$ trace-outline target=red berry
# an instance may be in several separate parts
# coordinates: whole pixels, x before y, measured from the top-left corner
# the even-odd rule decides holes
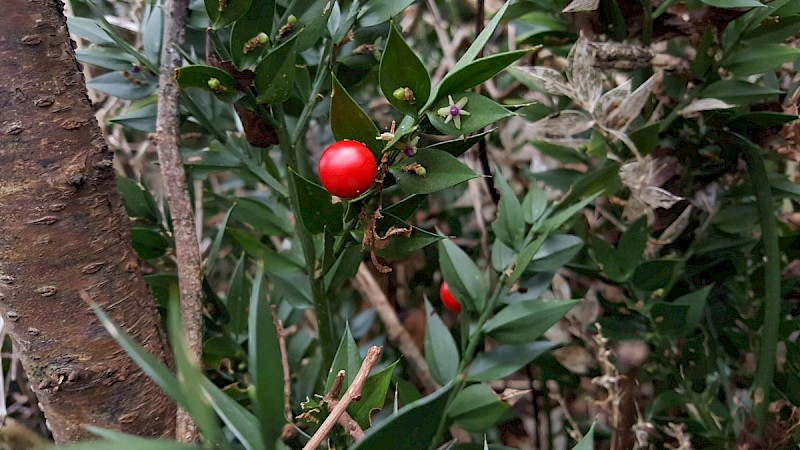
[[[343,140],[335,143],[326,148],[319,161],[319,176],[324,187],[332,194],[344,198],[354,198],[370,188],[374,181],[377,173],[377,163],[372,153],[366,146],[359,142],[348,140]]]
[[[461,308],[459,301],[455,299],[448,286],[446,282],[442,282],[440,289],[440,298],[445,307],[456,313],[460,312]]]

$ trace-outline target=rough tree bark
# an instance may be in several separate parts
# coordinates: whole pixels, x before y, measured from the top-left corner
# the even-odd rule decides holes
[[[175,406],[124,353],[102,327],[82,298],[90,298],[158,359],[169,361],[168,347],[154,301],[140,272],[138,260],[131,246],[128,221],[115,188],[112,158],[95,120],[67,31],[60,0],[4,0],[0,26],[0,166],[4,169],[0,178],[0,309],[58,444],[88,438],[84,423],[146,436],[172,436],[175,428]]]

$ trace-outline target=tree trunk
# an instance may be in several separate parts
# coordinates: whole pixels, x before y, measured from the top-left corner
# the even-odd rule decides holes
[[[0,166],[4,172],[0,176],[0,310],[58,444],[91,437],[82,425],[88,424],[146,436],[171,436],[174,432],[175,405],[121,350],[89,309],[86,299],[101,305],[113,320],[164,363],[171,357],[154,301],[140,272],[137,257],[131,246],[129,225],[116,190],[111,151],[107,147],[98,128],[66,28],[60,0],[4,0],[0,24]]]

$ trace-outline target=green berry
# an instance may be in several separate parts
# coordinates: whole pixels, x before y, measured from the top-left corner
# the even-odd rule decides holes
[[[220,89],[221,85],[220,81],[216,78],[210,78],[207,83],[209,88],[213,91],[217,91]]]
[[[404,101],[405,99],[405,88],[401,87],[396,89],[395,89],[392,94],[394,98],[400,101]]]
[[[269,42],[269,38],[267,34],[263,32],[262,32],[257,35],[258,42],[263,45],[268,43]]]
[[[295,15],[289,15],[287,19],[287,23],[290,25],[294,25],[297,23],[297,19]]]

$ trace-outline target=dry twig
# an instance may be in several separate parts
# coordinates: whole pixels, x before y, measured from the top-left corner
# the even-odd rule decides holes
[[[279,319],[276,305],[271,305],[271,310],[274,324],[277,333],[283,371],[284,387],[284,413],[288,422],[292,422],[291,399],[291,379],[286,342],[286,337],[287,333],[283,326],[282,321]]]
[[[342,387],[345,376],[345,370],[340,370],[335,377],[333,385],[329,392],[323,397],[323,402],[327,403],[329,412],[333,410],[339,402],[338,398]],[[346,433],[352,437],[357,442],[364,438],[365,433],[358,423],[345,411],[338,420],[339,425],[342,426]]]
[[[172,217],[178,266],[181,310],[183,315],[184,335],[187,342],[188,357],[195,364],[199,364],[202,350],[203,323],[202,312],[202,270],[193,212],[187,188],[186,176],[178,144],[179,126],[178,86],[172,75],[181,63],[181,57],[177,49],[183,42],[189,0],[173,0],[165,5],[164,45],[161,61],[155,140],[158,148],[158,157]],[[178,441],[191,443],[198,441],[198,432],[190,416],[183,410],[178,411],[176,436]]]
[[[379,358],[382,348],[375,346],[370,348],[358,372],[349,387],[342,397],[335,405],[323,423],[307,444],[303,448],[303,450],[314,450],[322,443],[335,425],[345,413],[348,406],[354,401],[360,400],[362,389],[372,369],[376,364]],[[341,371],[336,378],[343,378],[343,374]]]
[[[390,341],[398,347],[403,355],[409,359],[426,392],[432,394],[439,386],[433,379],[424,357],[414,343],[412,338],[400,322],[393,308],[367,266],[362,263],[359,268],[355,278],[355,287],[374,307],[385,327]]]

